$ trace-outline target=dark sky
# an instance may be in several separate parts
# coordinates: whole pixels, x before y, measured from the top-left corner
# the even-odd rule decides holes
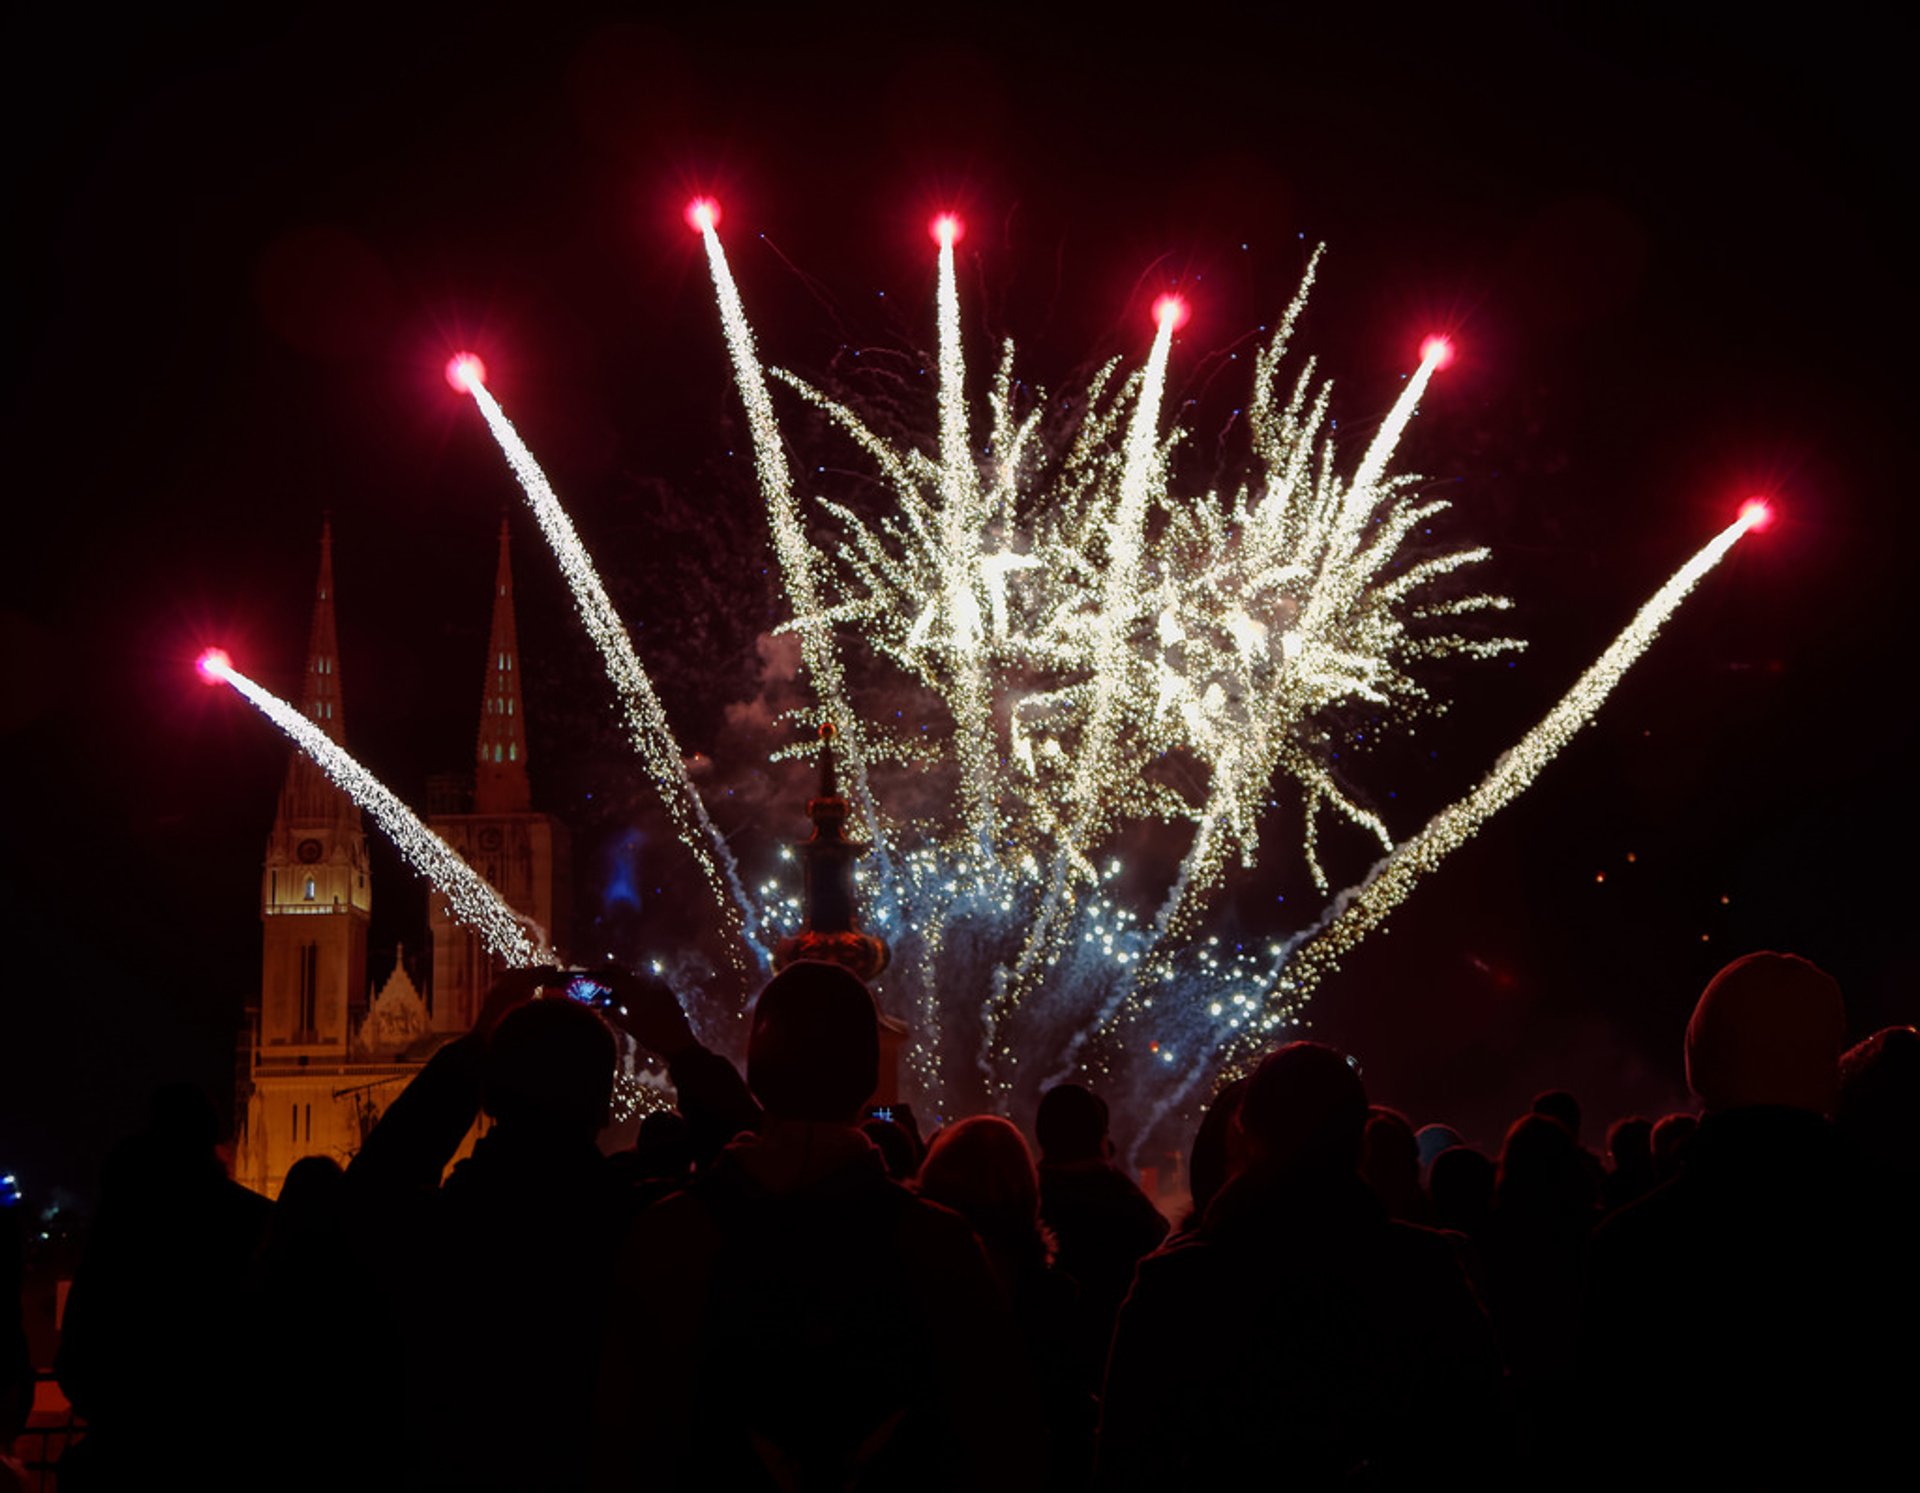
[[[735,267],[771,360],[817,372],[843,347],[931,341],[930,211],[965,212],[970,339],[1016,335],[1029,374],[1056,387],[1092,358],[1143,352],[1151,297],[1178,284],[1195,305],[1173,371],[1204,456],[1241,392],[1223,354],[1284,306],[1312,242],[1331,249],[1303,340],[1336,377],[1335,409],[1361,431],[1384,410],[1423,333],[1444,324],[1461,344],[1404,453],[1457,500],[1454,535],[1491,544],[1529,653],[1446,679],[1457,708],[1423,736],[1421,759],[1366,776],[1402,832],[1461,789],[1550,704],[1651,590],[1758,489],[1777,494],[1782,519],[1714,574],[1587,734],[1330,983],[1313,1009],[1319,1033],[1360,1053],[1376,1095],[1424,1119],[1453,1115],[1488,1143],[1534,1089],[1564,1080],[1603,1118],[1680,1102],[1679,1031],[1699,985],[1730,954],[1767,946],[1805,951],[1843,979],[1859,1034],[1920,1013],[1906,944],[1910,642],[1902,378],[1915,327],[1894,206],[1908,184],[1889,37],[1759,22],[1752,13],[1485,7],[1475,17],[1174,8],[1145,28],[1108,12],[908,7],[707,7],[704,20],[465,8],[429,18],[280,7],[238,22],[188,6],[111,30],[40,7],[6,25],[10,233],[3,715],[7,932],[15,963],[0,1018],[0,1164],[61,1183],[87,1177],[156,1079],[182,1072],[229,1092],[236,1021],[258,975],[257,870],[286,750],[265,722],[189,675],[196,650],[218,640],[263,681],[291,686],[301,662],[320,511],[334,513],[349,745],[412,802],[472,750],[494,524],[512,511],[535,707],[536,794],[580,825],[586,886],[638,791],[606,781],[602,688],[498,453],[438,371],[455,345],[474,345],[601,559],[687,741],[735,780],[723,707],[756,691],[751,640],[768,625],[754,500],[733,465],[735,405],[698,247],[678,216],[692,189],[719,193]],[[389,856],[377,864],[375,948],[416,939],[424,898]],[[1245,927],[1272,923],[1272,884],[1255,880],[1230,909]],[[686,875],[649,839],[647,878]]]

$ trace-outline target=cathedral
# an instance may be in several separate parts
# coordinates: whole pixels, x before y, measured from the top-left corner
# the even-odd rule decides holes
[[[348,1162],[381,1113],[439,1046],[468,1030],[500,966],[435,891],[429,902],[431,962],[423,984],[409,975],[403,951],[375,990],[367,962],[371,893],[367,847],[360,810],[303,753],[293,752],[267,844],[261,883],[262,969],[258,1000],[247,1010],[237,1100],[236,1180],[271,1197],[277,1194],[293,1161],[313,1153]],[[532,809],[507,527],[502,520],[473,779],[470,790],[438,795],[428,822],[554,947],[566,947],[571,906],[569,841],[564,824]],[[334,606],[330,530],[324,528],[300,707],[341,745],[346,742]]]

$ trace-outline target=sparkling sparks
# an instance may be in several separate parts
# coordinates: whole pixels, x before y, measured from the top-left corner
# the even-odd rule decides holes
[[[1244,469],[1211,491],[1185,484],[1174,461],[1186,434],[1164,416],[1185,301],[1161,297],[1143,359],[1113,361],[1057,399],[1018,380],[1009,343],[980,399],[969,396],[953,214],[932,220],[937,348],[929,427],[906,438],[796,375],[764,367],[718,232],[719,204],[701,197],[685,210],[704,247],[785,593],[819,722],[833,721],[841,776],[874,854],[856,873],[868,922],[895,950],[879,989],[890,1010],[910,1018],[908,1090],[932,1115],[1028,1102],[1047,1081],[1089,1078],[1132,1108],[1141,1136],[1215,1075],[1287,1036],[1325,976],[1451,853],[1528,786],[1596,711],[1703,575],[1773,511],[1759,498],[1662,587],[1560,702],[1463,797],[1396,841],[1384,799],[1361,782],[1369,744],[1437,712],[1428,665],[1509,654],[1525,646],[1496,627],[1510,601],[1467,582],[1489,550],[1447,539],[1445,502],[1424,497],[1393,462],[1421,401],[1457,353],[1450,337],[1429,336],[1391,407],[1362,448],[1336,447],[1330,389],[1310,358],[1281,377],[1320,259],[1251,363]],[[642,760],[730,920],[757,958],[802,915],[791,869],[744,877],[701,802],[652,685],[553,491],[476,370],[447,374],[478,405],[525,491],[613,680]],[[1225,942],[1207,920],[1230,868],[1257,864],[1263,824],[1281,804],[1298,813],[1300,855],[1326,906],[1267,936]],[[770,378],[820,410],[864,454],[885,498],[800,497],[775,413]],[[845,637],[938,703],[901,731],[857,707],[839,648]],[[868,766],[946,768],[943,805],[881,805]],[[1330,834],[1374,844],[1379,859],[1359,882],[1337,887],[1321,850]],[[1120,857],[1128,843],[1165,871],[1150,883]],[[295,736],[324,763],[336,746]]]
[[[684,758],[651,681],[571,521],[534,457],[485,385],[475,379],[466,385],[525,493],[539,525],[561,567],[579,615],[602,658],[622,706],[633,743],[654,782],[683,842],[689,847],[737,931],[764,968],[769,956],[757,930],[757,911],[740,878],[737,862],[691,781]]]
[[[238,671],[220,650],[210,650],[198,662],[202,674],[228,684],[284,731],[353,801],[372,816],[410,865],[446,897],[455,916],[482,939],[488,950],[512,967],[528,967],[550,961],[542,937],[530,930],[485,879],[377,779],[301,711]]]
[[[882,871],[884,894],[894,903],[891,860],[886,830],[870,789],[864,724],[850,706],[829,616],[820,596],[817,559],[802,523],[782,440],[749,322],[715,226],[717,208],[700,225],[737,387],[747,412],[760,488],[767,504],[775,551],[795,614],[792,625],[801,638],[803,657],[824,721],[831,721],[839,731],[834,749],[844,765],[854,804]]]

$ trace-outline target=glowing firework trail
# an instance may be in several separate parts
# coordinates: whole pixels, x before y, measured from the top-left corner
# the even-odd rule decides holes
[[[1078,811],[1063,854],[1063,861],[1078,856],[1097,828],[1100,804],[1108,800],[1103,788],[1113,769],[1110,759],[1128,677],[1129,631],[1141,608],[1139,596],[1146,515],[1160,461],[1158,424],[1173,333],[1184,319],[1184,307],[1176,298],[1166,297],[1155,308],[1157,329],[1126,438],[1118,498],[1107,532],[1108,551],[1095,644],[1089,716],[1075,766],[1071,800]]]
[[[1418,883],[1501,809],[1518,797],[1548,764],[1594,716],[1630,667],[1643,655],[1684,599],[1745,534],[1770,522],[1770,512],[1761,504],[1749,504],[1732,523],[1671,576],[1547,715],[1500,758],[1485,778],[1466,796],[1441,811],[1380,863],[1357,889],[1337,900],[1320,927],[1297,942],[1273,994],[1292,1006],[1336,967],[1341,957],[1382,924]],[[1257,1042],[1245,1033],[1228,1044],[1228,1053],[1243,1062]]]
[[[410,864],[446,896],[456,917],[479,936],[488,950],[515,968],[550,962],[550,955],[529,937],[519,918],[483,877],[376,778],[302,712],[235,669],[223,654],[214,651],[202,656],[199,666],[204,677],[228,684],[274,722],[359,806],[368,811]]]
[[[961,774],[962,803],[967,827],[984,863],[991,864],[994,854],[993,737],[988,677],[981,646],[983,621],[976,587],[980,574],[981,533],[985,523],[979,478],[969,448],[955,248],[961,229],[957,218],[949,214],[936,219],[932,229],[938,242],[939,416],[942,504],[940,535],[944,559],[949,640],[954,666],[955,743]]]
[[[883,826],[870,790],[860,718],[851,710],[832,634],[815,582],[814,558],[792,490],[791,476],[752,332],[715,227],[717,208],[703,199],[690,206],[688,220],[701,232],[738,387],[746,409],[761,490],[768,505],[776,555],[795,610],[804,659],[823,713],[836,727],[835,751],[846,771],[891,902],[898,902]]]
[[[1106,558],[1092,656],[1087,719],[1075,761],[1069,800],[1075,816],[1054,853],[1053,879],[1012,973],[997,977],[988,1012],[983,1059],[991,1065],[1000,1015],[1009,1001],[1016,1000],[1052,941],[1071,879],[1094,874],[1084,850],[1100,829],[1112,803],[1113,749],[1122,706],[1128,702],[1132,624],[1141,612],[1142,541],[1157,470],[1164,465],[1158,441],[1158,424],[1173,333],[1184,320],[1185,307],[1176,297],[1164,297],[1155,307],[1157,328],[1126,437],[1118,493],[1106,531]]]
[[[756,933],[757,911],[739,875],[736,859],[709,815],[685,767],[685,761],[659,699],[577,533],[537,462],[479,376],[471,374],[460,382],[480,410],[520,484],[562,570],[584,625],[602,656],[625,713],[632,740],[654,779],[681,839],[691,848],[720,903],[763,968],[770,956]]]

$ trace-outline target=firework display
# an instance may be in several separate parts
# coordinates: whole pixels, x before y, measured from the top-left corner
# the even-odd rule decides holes
[[[1345,748],[1436,711],[1422,665],[1509,654],[1525,646],[1496,628],[1510,601],[1466,582],[1491,551],[1434,537],[1447,507],[1392,470],[1397,447],[1454,344],[1434,335],[1350,472],[1335,445],[1329,385],[1310,358],[1282,377],[1321,257],[1313,254],[1292,301],[1252,360],[1245,471],[1215,488],[1190,488],[1175,461],[1184,433],[1161,414],[1186,304],[1170,294],[1154,304],[1152,340],[1138,369],[1114,359],[1058,400],[1016,378],[1009,342],[981,401],[969,397],[955,256],[965,226],[951,213],[934,219],[937,380],[928,437],[884,433],[851,402],[763,362],[719,234],[720,204],[699,197],[685,214],[703,244],[778,567],[811,696],[806,738],[829,721],[857,830],[873,851],[859,878],[870,921],[894,950],[877,992],[911,1030],[906,1088],[930,1115],[1018,1105],[1064,1077],[1091,1077],[1150,1120],[1170,1113],[1297,1023],[1311,990],[1432,871],[1527,785],[1593,714],[1698,581],[1771,511],[1757,499],[1667,582],[1561,701],[1464,796],[1397,841]],[[447,381],[474,400],[524,490],[614,686],[641,761],[712,890],[743,972],[797,925],[800,902],[777,869],[751,889],[701,799],[649,677],[552,487],[489,390],[480,360],[461,353],[447,363]],[[1230,945],[1205,930],[1227,874],[1260,858],[1262,824],[1281,797],[1297,801],[1304,866],[1327,906],[1310,926]],[[777,380],[865,453],[885,504],[798,493],[772,398]],[[937,727],[895,739],[862,712],[840,649],[848,637],[939,703]],[[224,666],[221,675],[277,720],[396,835],[431,835],[358,769],[344,779],[329,762],[346,754]],[[942,814],[888,812],[875,771],[950,774],[952,799]],[[1328,823],[1349,824],[1379,857],[1357,883],[1335,887],[1320,846]],[[498,949],[499,899],[450,891],[449,868],[401,845]],[[1160,836],[1160,885],[1142,903],[1120,853],[1147,830]]]

